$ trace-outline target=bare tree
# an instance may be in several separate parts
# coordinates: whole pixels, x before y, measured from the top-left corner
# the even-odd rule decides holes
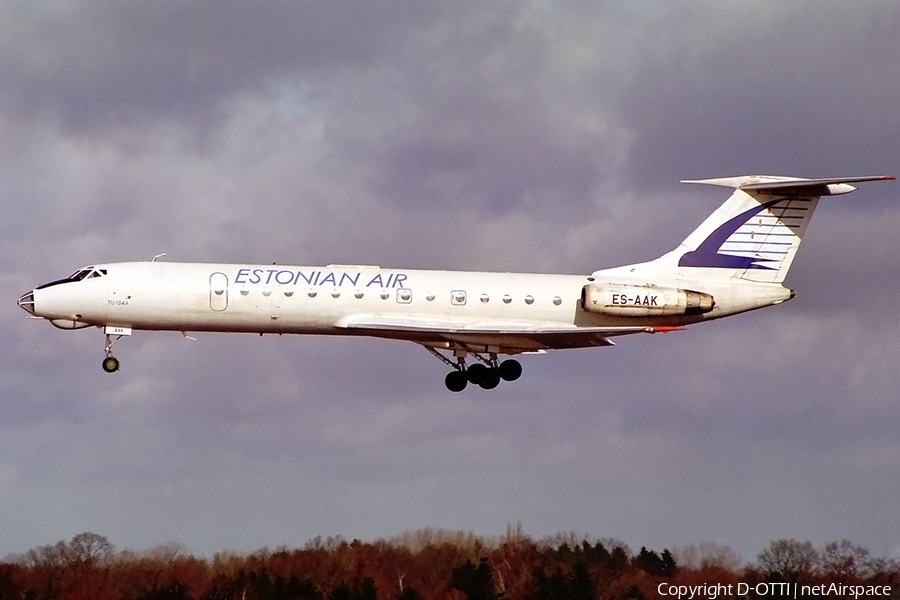
[[[699,543],[700,563],[700,567],[717,567],[734,571],[738,570],[744,563],[743,559],[728,546],[709,541]]]
[[[810,541],[800,542],[794,539],[780,539],[770,543],[769,547],[760,552],[757,557],[757,561],[762,569],[771,575],[778,574],[782,577],[791,580],[806,578],[815,573],[819,565],[820,557]]]
[[[719,568],[732,571],[738,570],[744,563],[743,559],[728,546],[709,541],[705,541],[698,544],[692,544],[676,547],[672,551],[679,566],[690,569],[703,568]]]
[[[861,546],[853,544],[847,539],[827,543],[821,554],[823,572],[830,577],[839,578],[840,580],[863,579],[870,577],[879,569],[879,561],[872,557],[867,549]]]
[[[86,532],[75,535],[69,544],[69,557],[70,561],[87,566],[94,566],[107,563],[113,558],[115,549],[114,545],[104,536],[91,532]]]

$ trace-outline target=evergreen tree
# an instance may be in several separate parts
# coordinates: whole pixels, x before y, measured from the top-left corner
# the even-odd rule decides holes
[[[590,573],[587,561],[578,561],[575,565],[572,573],[570,577],[570,598],[573,600],[596,600],[598,597],[595,585]]]
[[[352,587],[343,582],[339,584],[334,588],[329,596],[329,600],[378,600],[377,590],[374,581],[371,577],[367,577],[358,585]]]
[[[334,587],[331,592],[329,596],[329,600],[352,600],[353,596],[352,591],[346,583],[342,582]]]
[[[639,586],[635,584],[628,589],[626,593],[626,600],[649,600],[642,590]]]
[[[589,571],[588,563],[582,559],[575,563],[571,573],[565,573],[559,570],[548,576],[542,567],[534,568],[534,589],[528,596],[528,600],[596,600],[598,596]]]
[[[609,570],[614,573],[620,573],[625,570],[628,565],[628,556],[624,549],[620,546],[616,546],[610,553]]]
[[[354,600],[378,600],[377,588],[372,577],[365,577],[362,582],[358,587],[354,596]]]
[[[493,570],[487,558],[481,558],[477,566],[469,560],[463,565],[453,570],[450,584],[451,588],[459,590],[466,596],[467,600],[503,600],[504,596],[496,591],[493,582]]]
[[[660,576],[664,575],[665,567],[664,561],[660,557],[655,551],[649,550],[642,546],[641,550],[634,558],[633,563],[639,568],[651,575],[656,576]]]
[[[185,586],[177,581],[167,586],[161,587],[154,587],[147,590],[138,596],[136,600],[192,600]]]
[[[312,581],[307,579],[302,580],[293,574],[286,582],[283,577],[278,577],[275,582],[276,596],[277,600],[321,600],[321,595],[316,589]]]
[[[662,575],[665,577],[671,577],[675,575],[677,571],[677,565],[674,557],[668,549],[664,549],[661,555],[662,565]]]
[[[542,567],[538,567],[533,570],[534,582],[534,587],[532,591],[528,596],[528,600],[565,600],[569,597],[567,593],[565,577],[563,576],[562,572],[558,570],[550,576],[546,572]]]

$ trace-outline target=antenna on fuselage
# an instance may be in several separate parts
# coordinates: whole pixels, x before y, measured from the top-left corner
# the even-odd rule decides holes
[[[156,262],[157,260],[158,259],[166,255],[167,253],[164,252],[156,255],[152,258],[151,262]]]

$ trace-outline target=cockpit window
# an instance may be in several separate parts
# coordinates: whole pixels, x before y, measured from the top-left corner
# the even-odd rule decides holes
[[[74,272],[68,279],[71,281],[79,281],[92,278],[100,277],[107,274],[107,269],[96,269],[93,267],[87,267]]]
[[[107,274],[107,269],[94,269],[94,267],[85,267],[75,272],[67,278],[55,281],[39,286],[34,289],[41,289],[65,283],[81,281],[85,279],[100,277]]]
[[[93,270],[92,268],[85,268],[77,271],[71,275],[67,279],[70,281],[80,281],[84,279],[90,275]]]

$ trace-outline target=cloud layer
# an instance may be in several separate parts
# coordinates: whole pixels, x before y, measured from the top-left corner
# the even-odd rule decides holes
[[[823,200],[787,282],[799,296],[781,307],[670,335],[621,340],[618,348],[559,352],[526,359],[523,380],[491,392],[447,395],[443,367],[411,343],[365,340],[218,335],[138,334],[116,346],[124,369],[113,377],[101,372],[102,337],[97,331],[62,332],[26,319],[13,302],[22,292],[93,262],[148,259],[163,251],[169,260],[300,264],[361,263],[417,268],[576,273],[652,258],[670,249],[724,199],[719,190],[679,186],[678,179],[756,173],[805,176],[896,174],[900,120],[893,104],[900,95],[900,9],[892,5],[708,3],[480,2],[159,2],[8,2],[0,29],[0,177],[4,358],[0,380],[0,502],[6,518],[0,556],[93,529],[122,547],[144,548],[174,539],[199,552],[300,544],[317,534],[373,538],[427,525],[495,534],[517,520],[535,537],[569,529],[658,549],[711,539],[751,558],[772,538],[850,539],[882,555],[900,549],[894,499],[899,495],[900,339],[897,185],[871,183],[848,199]]]

